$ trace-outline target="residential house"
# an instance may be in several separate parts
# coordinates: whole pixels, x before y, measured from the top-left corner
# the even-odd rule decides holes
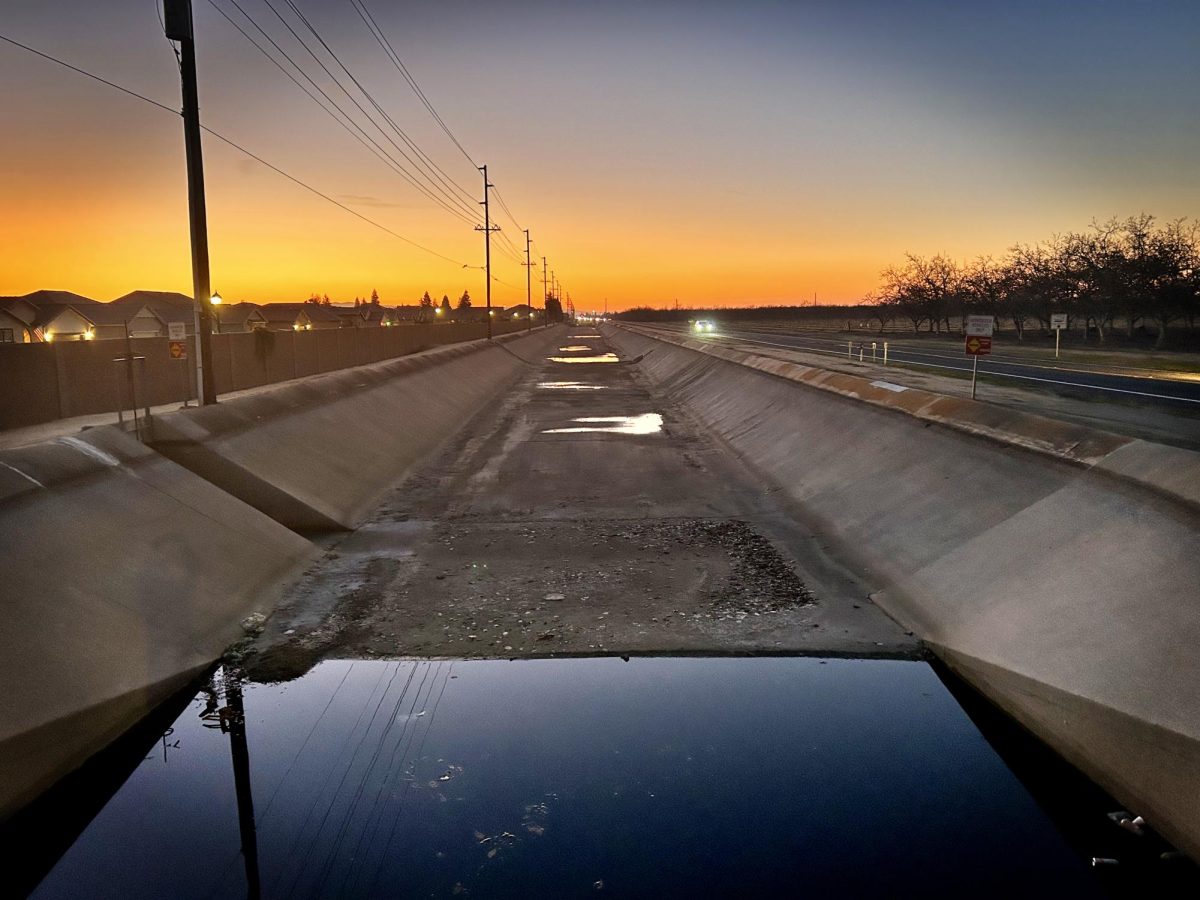
[[[72,292],[55,290],[40,290],[18,297],[0,298],[5,314],[0,325],[0,337],[7,341],[8,330],[12,330],[12,342],[39,342],[45,339],[47,325],[58,320],[60,333],[68,339],[84,339],[93,324],[77,311],[99,303],[94,300]],[[56,328],[51,325],[49,331],[52,340]]]
[[[33,327],[39,312],[37,307],[22,297],[0,297],[0,344],[11,343],[30,343],[40,341],[40,336]]]
[[[269,322],[258,304],[246,302],[240,302],[231,304],[221,304],[214,307],[220,333],[246,333],[269,328]]]
[[[489,311],[485,306],[473,306],[466,309],[453,309],[453,320],[457,322],[482,322],[486,321]],[[492,316],[494,321],[504,317],[505,311],[504,307],[493,306],[490,311]]]
[[[167,334],[165,325],[175,322],[183,323],[186,335],[194,335],[196,314],[192,298],[181,293],[160,291],[136,290],[114,300],[110,305],[117,308],[125,309],[131,319],[146,308],[164,325],[161,335]],[[145,318],[131,325],[131,334],[136,329],[134,336],[155,336],[149,318]]]
[[[305,331],[335,329],[342,327],[342,320],[334,308],[312,303],[271,303],[260,305],[259,310],[265,319],[267,328],[276,331]]]
[[[148,305],[140,306],[133,305],[121,306],[111,303],[97,303],[83,307],[78,310],[93,324],[93,339],[123,339],[127,336],[135,338],[162,337],[167,335],[167,324]]]
[[[543,314],[542,310],[536,307],[531,307],[526,304],[520,304],[503,310],[503,317],[507,319],[518,320],[523,322],[528,320],[531,313],[535,322],[539,320]]]

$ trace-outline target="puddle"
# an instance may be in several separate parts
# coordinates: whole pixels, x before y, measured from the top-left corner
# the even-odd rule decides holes
[[[591,384],[575,381],[554,381],[552,382],[541,382],[536,386],[540,389],[561,390],[577,390],[581,391],[590,390],[601,390],[606,389],[604,385]]]
[[[589,339],[598,339],[603,337],[599,334],[580,334],[578,335],[572,335],[568,336],[570,340]]]
[[[577,433],[592,432],[640,435],[658,433],[662,431],[663,418],[655,412],[632,416],[601,416],[573,418],[571,421],[583,424],[576,426],[542,430],[542,434]]]
[[[614,363],[619,362],[619,358],[613,352],[607,352],[601,355],[585,357],[560,357],[556,356],[548,357],[549,361],[563,363]]]
[[[571,345],[558,348],[559,352],[570,352],[591,351],[593,348],[587,345]]]
[[[912,661],[791,658],[530,660],[327,661],[290,684],[216,684],[179,714],[168,737],[134,749],[134,769],[39,884],[36,898],[94,896],[102,885],[125,898],[265,896],[450,896],[550,898],[604,895],[624,897],[771,896],[895,896],[1098,896],[1098,879],[1010,771],[927,664]],[[25,857],[13,855],[6,875],[21,882]]]

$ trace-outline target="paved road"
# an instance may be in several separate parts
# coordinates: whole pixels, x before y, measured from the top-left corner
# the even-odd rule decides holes
[[[1200,376],[1191,381],[1143,375],[1119,374],[1073,367],[983,357],[979,363],[979,374],[1009,378],[1014,386],[1048,390],[1072,396],[1104,397],[1157,405],[1177,409],[1200,410]],[[802,350],[846,359],[848,339],[808,333],[791,334],[742,328],[723,327],[712,339],[730,338],[769,346]],[[914,349],[910,347],[891,345],[889,349],[889,363],[906,364],[938,370],[949,370],[970,373],[973,360],[948,348]],[[854,339],[854,358],[858,359],[858,345],[864,344],[865,359],[870,360],[872,339],[878,343],[878,355],[882,359],[882,339],[865,337]]]

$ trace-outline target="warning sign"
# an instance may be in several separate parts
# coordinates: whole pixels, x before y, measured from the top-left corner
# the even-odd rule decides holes
[[[990,355],[992,348],[992,338],[983,336],[967,336],[965,344],[965,354],[973,356],[977,356]]]
[[[173,340],[168,342],[170,358],[184,361],[188,358],[186,342],[182,340]]]

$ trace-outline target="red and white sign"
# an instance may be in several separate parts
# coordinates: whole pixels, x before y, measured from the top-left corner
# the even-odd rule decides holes
[[[178,360],[186,360],[188,357],[186,345],[186,341],[175,341],[173,340],[168,342],[170,358]]]
[[[978,356],[990,355],[992,348],[992,338],[988,336],[976,336],[970,335],[966,337],[965,346],[965,355]]]

